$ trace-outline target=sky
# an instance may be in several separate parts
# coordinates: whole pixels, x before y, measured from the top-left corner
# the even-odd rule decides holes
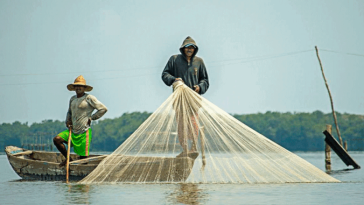
[[[179,53],[179,48],[186,36],[191,36],[200,48],[196,55],[204,59],[210,82],[210,89],[202,96],[229,113],[236,114],[264,113],[268,111],[287,112],[312,112],[318,110],[326,113],[331,112],[330,100],[323,79],[314,47],[318,47],[326,77],[334,100],[335,110],[344,113],[364,115],[364,87],[363,83],[364,69],[364,1],[344,0],[279,0],[273,1],[259,0],[255,1],[233,0],[214,1],[210,0],[188,1],[160,0],[146,1],[112,1],[80,0],[76,1],[34,0],[0,0],[0,123],[11,123],[15,121],[33,123],[48,119],[63,121],[66,116],[69,100],[75,93],[67,90],[66,86],[74,81],[77,76],[83,75],[88,85],[95,87],[90,93],[95,96],[108,107],[108,111],[103,118],[116,118],[127,112],[153,112],[172,94],[172,88],[166,86],[161,79],[161,74],[170,56]]]

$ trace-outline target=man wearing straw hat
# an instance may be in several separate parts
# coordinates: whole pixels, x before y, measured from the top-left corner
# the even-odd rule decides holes
[[[75,80],[73,84],[66,85],[69,91],[75,91],[76,95],[72,96],[69,103],[69,108],[67,114],[66,121],[66,125],[68,128],[72,127],[71,142],[74,148],[74,152],[79,155],[81,159],[86,158],[89,154],[89,149],[92,137],[92,130],[90,126],[92,120],[96,120],[102,117],[107,111],[106,106],[101,103],[95,96],[84,93],[90,91],[94,88],[86,84],[86,81],[82,75],[79,75]],[[68,142],[69,130],[65,130],[57,135],[53,140],[56,147],[65,157],[67,160],[67,150],[64,144]],[[66,160],[59,165],[63,167],[66,163]],[[97,112],[93,114],[92,113],[96,108]]]
[[[171,56],[164,69],[162,75],[162,79],[167,86],[170,86],[178,81],[182,82],[200,95],[204,94],[209,89],[209,83],[207,71],[203,59],[196,56],[199,48],[194,41],[189,35],[183,42],[179,50],[180,50],[181,54]],[[195,102],[189,101],[190,104],[199,105],[192,109],[183,111],[181,106],[176,103],[173,105],[176,113],[176,117],[178,124],[178,138],[183,150],[183,152],[177,157],[183,157],[192,154],[196,157],[198,155],[196,147],[198,132],[198,117],[197,112],[201,102]],[[190,150],[188,150],[188,146],[187,139],[192,140],[192,146]],[[186,123],[186,121],[190,121],[192,123]],[[188,125],[193,124],[193,128]],[[187,113],[189,114],[182,114]]]

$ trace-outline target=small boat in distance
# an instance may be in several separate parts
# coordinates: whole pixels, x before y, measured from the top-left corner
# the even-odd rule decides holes
[[[28,150],[13,146],[7,146],[5,149],[9,162],[14,170],[22,179],[27,180],[63,181],[66,181],[66,167],[59,167],[59,165],[65,158],[61,153],[55,152],[38,151]],[[174,164],[173,178],[174,178],[173,182],[182,182],[186,181],[192,170],[195,159],[188,157],[170,158],[172,157],[146,157],[124,156],[116,156],[125,158],[125,161],[133,160],[139,169],[144,166],[151,170],[157,169],[161,169],[161,165],[168,165]],[[75,154],[70,154],[71,160],[69,168],[70,170],[69,181],[80,181],[94,170],[104,158],[105,158],[109,155],[91,155],[85,159],[79,159],[79,156]],[[127,171],[120,179],[116,181],[123,182],[137,182],[136,179],[139,179],[138,175],[142,176],[144,173],[133,172],[132,168]],[[151,171],[144,182],[156,182],[156,177],[152,175],[157,174],[157,171]],[[158,182],[169,182],[170,176],[164,176],[163,175],[158,178]],[[117,166],[121,169],[125,166],[131,166],[126,164],[121,164]]]

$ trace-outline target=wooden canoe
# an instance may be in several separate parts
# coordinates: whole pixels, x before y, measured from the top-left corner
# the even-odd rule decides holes
[[[121,178],[116,181],[122,182],[140,182],[140,178],[145,182],[167,182],[171,181],[176,182],[181,182],[186,181],[192,170],[195,159],[190,157],[173,158],[161,157],[144,157],[122,156],[117,156],[124,158],[125,163],[117,165],[120,168],[117,170],[125,170]],[[35,151],[25,149],[13,146],[7,146],[5,149],[9,162],[14,170],[22,179],[27,180],[65,181],[66,177],[66,171],[65,167],[59,167],[59,164],[65,159],[63,155],[57,152]],[[80,160],[78,155],[72,154],[70,156],[73,161],[70,164],[70,181],[78,181],[84,178],[95,169],[102,160],[109,155],[90,155],[88,158]],[[151,171],[144,177],[145,173],[140,172],[137,170],[144,170],[143,166],[146,167]],[[133,166],[127,163],[131,158],[133,161]],[[171,173],[170,167],[174,168]],[[161,165],[169,167],[161,167]],[[170,172],[164,172],[168,170]]]
[[[9,162],[14,170],[22,179],[27,180],[36,180],[59,181],[65,181],[66,177],[66,171],[65,167],[59,167],[59,165],[65,158],[62,154],[54,152],[37,151],[33,151],[13,146],[8,146],[4,149],[8,158]],[[70,164],[70,177],[69,175],[71,181],[77,181],[82,179],[95,169],[102,159],[107,156],[95,155],[90,155],[90,159],[92,157],[99,157],[94,160],[90,160],[85,164]],[[79,159],[77,155],[71,153],[70,157],[75,162]]]

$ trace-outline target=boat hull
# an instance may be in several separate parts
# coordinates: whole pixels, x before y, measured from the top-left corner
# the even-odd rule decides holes
[[[23,152],[28,151],[19,147],[8,146],[5,150],[10,164],[15,172],[24,180],[35,180],[58,181],[66,181],[66,171],[65,167],[59,167],[60,162],[62,162],[65,158],[59,153],[52,152],[32,151],[32,153],[28,155],[21,155],[15,156],[14,154]],[[70,165],[70,175],[69,177],[71,181],[78,181],[82,179],[94,170],[97,166],[101,160],[90,163],[79,165]],[[77,160],[78,156],[72,154],[71,157],[73,160]]]
[[[114,177],[109,181],[122,182],[149,182],[153,183],[170,182],[182,182],[186,181],[190,174],[194,164],[195,158],[187,157],[179,157],[175,158],[171,157],[151,157],[121,156],[113,155],[112,157],[120,158],[118,165],[113,164],[103,163],[102,167],[113,168],[112,172],[107,174],[108,177]],[[59,164],[66,159],[62,154],[54,152],[36,151],[32,151],[12,146],[8,146],[5,150],[9,161],[13,169],[22,179],[27,180],[66,181],[66,170],[65,166],[59,168]],[[107,155],[91,155],[86,159],[79,159],[79,156],[72,154],[70,156],[73,161],[70,164],[69,168],[70,172],[69,179],[71,181],[80,181],[93,171]],[[148,169],[148,172],[143,171]]]

